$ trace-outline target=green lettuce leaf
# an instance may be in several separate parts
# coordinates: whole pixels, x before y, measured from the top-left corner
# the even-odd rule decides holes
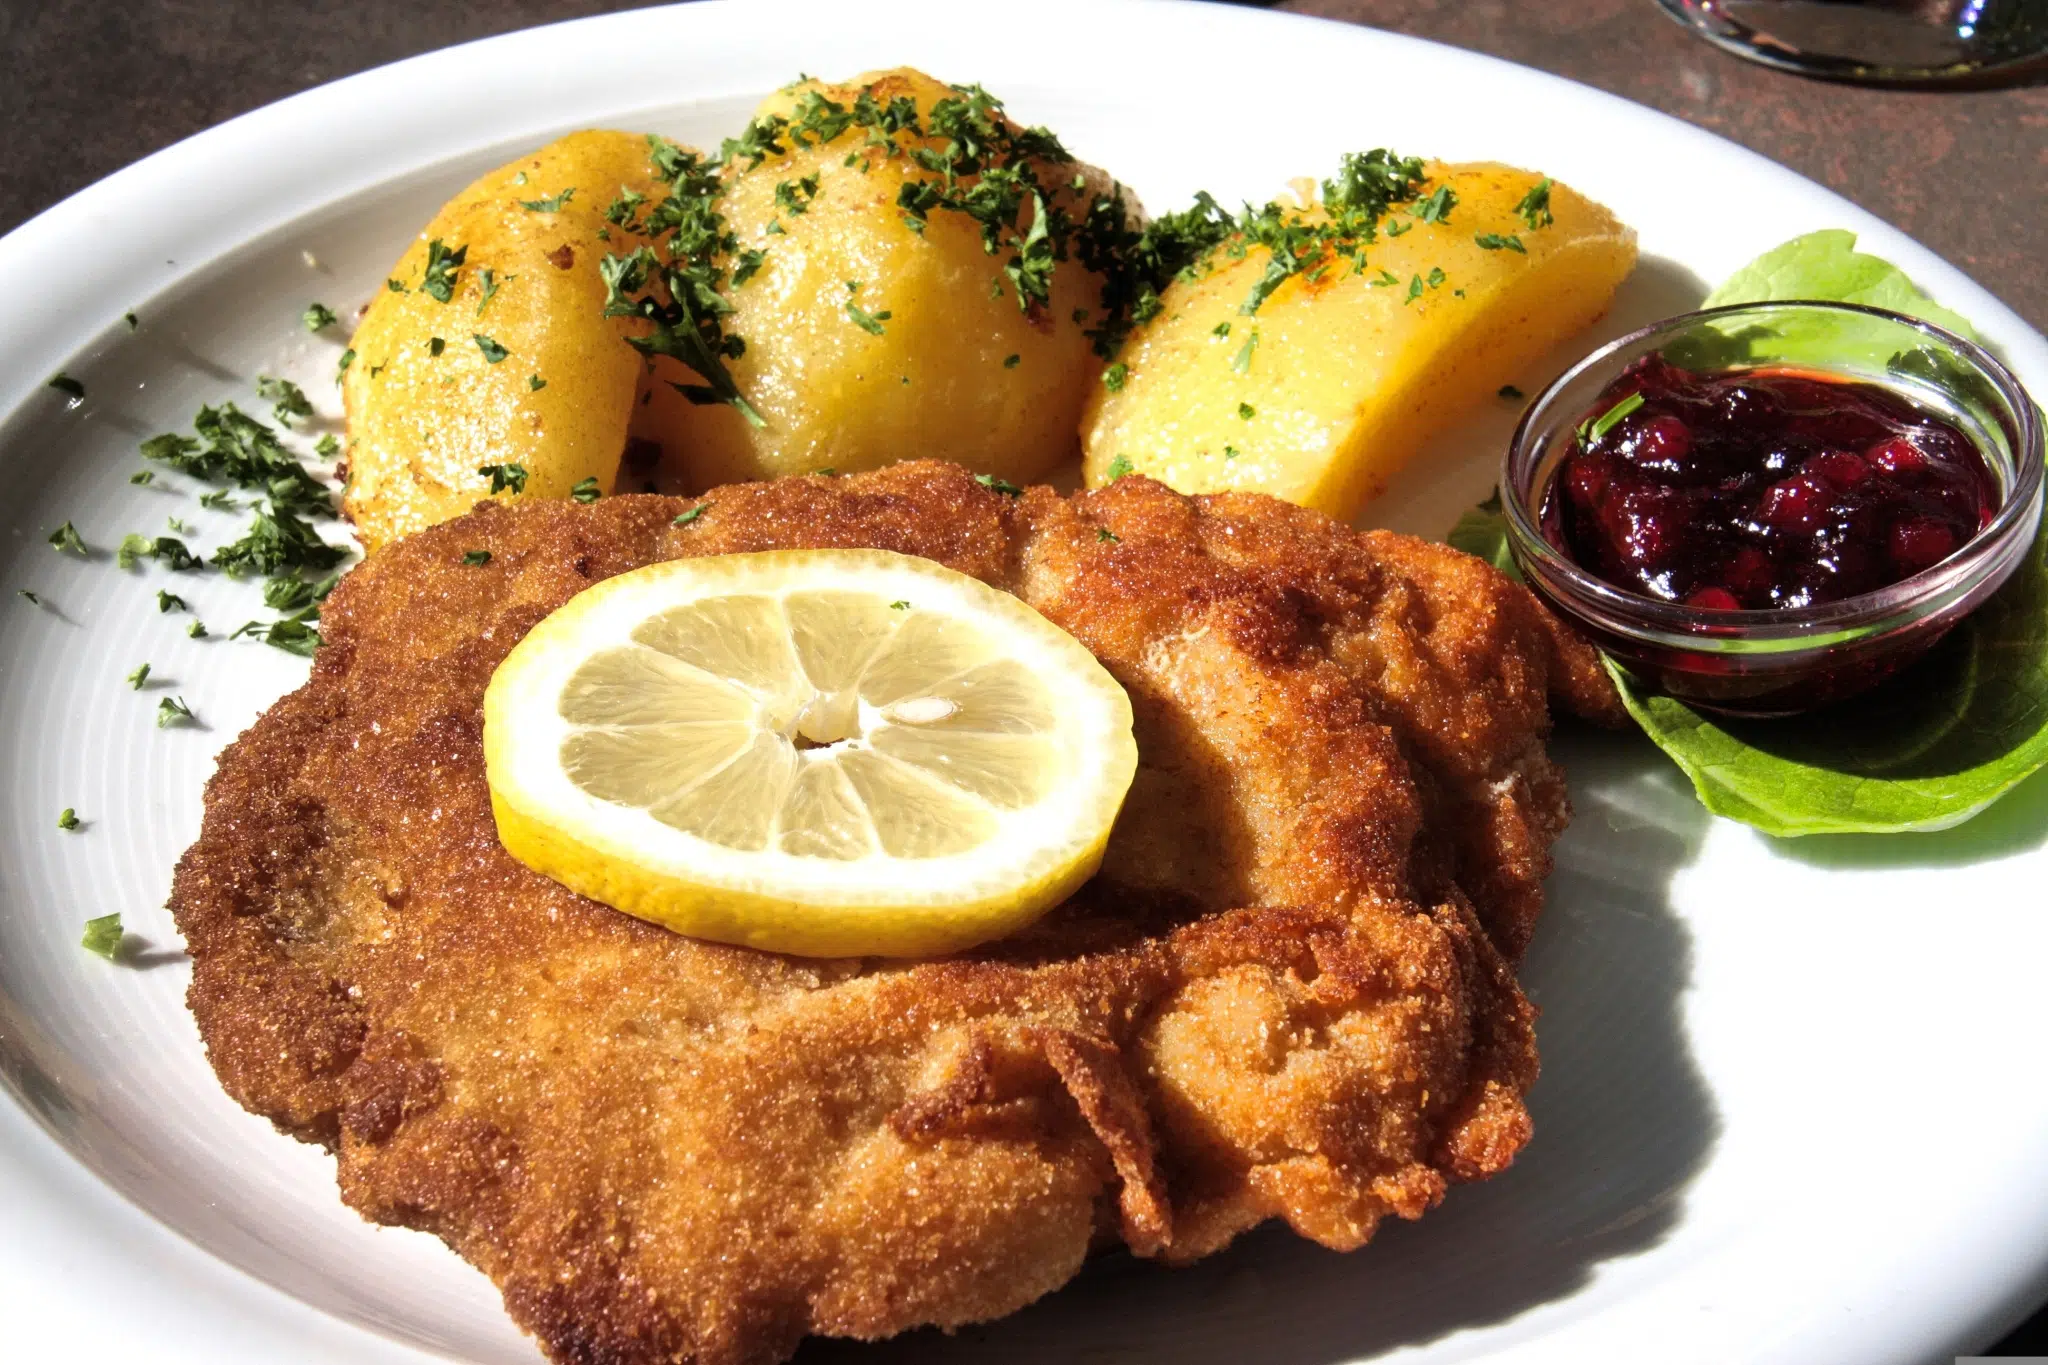
[[[1691,778],[1703,805],[1781,838],[1820,833],[1889,833],[1948,829],[1979,813],[2048,763],[2048,536],[2037,536],[2029,556],[2003,588],[1904,673],[1872,691],[1827,709],[1787,719],[1741,720],[1704,714],[1672,698],[1647,693],[1609,663],[1625,705],[1645,731]]]
[[[1647,692],[1608,662],[1623,702],[1648,736],[1688,774],[1706,808],[1780,838],[1816,834],[1925,832],[1951,828],[1984,810],[2048,763],[2048,528],[2043,529],[2014,577],[1919,662],[1877,689],[1825,710],[1779,720],[1740,720],[1703,714],[1671,698]],[[1977,335],[1966,320],[1930,300],[1890,263],[1855,251],[1853,233],[1828,229],[1788,241],[1737,272],[1705,301],[1709,305],[1790,299],[1827,299],[1868,304],[1923,318],[1969,339]],[[1449,543],[1499,565],[1506,553],[1506,529],[1497,495],[1460,519]],[[1853,337],[1836,334],[1827,344],[1853,344]]]
[[[1927,321],[1973,341],[1978,337],[1968,320],[1938,304],[1918,289],[1900,269],[1881,258],[1855,251],[1856,234],[1844,229],[1823,229],[1792,239],[1737,270],[1704,300],[1702,308],[1745,303],[1810,299],[1859,304],[1887,309]]]
[[[1463,515],[1446,538],[1448,545],[1488,562],[1518,582],[1524,580],[1510,553],[1506,523],[1498,487],[1487,499]]]

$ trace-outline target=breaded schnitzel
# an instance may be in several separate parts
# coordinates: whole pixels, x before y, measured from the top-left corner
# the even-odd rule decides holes
[[[224,1087],[249,1109],[337,1152],[343,1198],[369,1218],[432,1231],[499,1283],[512,1316],[558,1361],[585,1364],[778,1361],[811,1332],[866,1338],[995,1318],[1057,1288],[1103,1243],[1185,1263],[1275,1216],[1327,1247],[1358,1247],[1386,1214],[1416,1218],[1457,1182],[1504,1169],[1531,1131],[1522,1097],[1537,1072],[1531,1009],[1513,979],[1567,808],[1563,778],[1544,753],[1548,696],[1597,719],[1617,714],[1597,657],[1490,566],[1437,545],[1348,527],[1256,494],[1187,498],[1138,477],[1068,499],[1042,488],[1006,497],[951,464],[716,489],[692,522],[671,524],[694,501],[644,496],[480,509],[388,547],[350,575],[329,601],[312,678],[229,747],[209,788],[203,835],[180,863],[171,903],[197,964],[189,999]],[[1141,764],[1098,879],[1026,933],[944,961],[802,960],[687,939],[582,898],[514,861],[495,839],[480,744],[480,699],[496,665],[533,624],[596,579],[676,556],[834,545],[922,554],[1016,593],[1090,647],[1132,695]]]

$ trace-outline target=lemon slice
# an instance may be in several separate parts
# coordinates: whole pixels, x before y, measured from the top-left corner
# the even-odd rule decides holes
[[[589,897],[692,936],[803,955],[932,955],[960,949],[1018,929],[1070,894],[1094,871],[1137,764],[1129,699],[1083,645],[1014,597],[928,560],[876,550],[814,550],[714,556],[660,563],[595,584],[538,624],[501,663],[484,697],[484,748],[499,838],[517,859]]]

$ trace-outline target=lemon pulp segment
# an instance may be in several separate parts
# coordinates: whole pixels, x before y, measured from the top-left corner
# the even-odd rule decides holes
[[[819,955],[921,955],[955,950],[1021,927],[1092,875],[1136,765],[1128,697],[1085,648],[1016,598],[929,561],[878,550],[775,552],[666,561],[588,588],[533,629],[498,668],[485,697],[485,752],[500,838],[515,857],[586,895],[685,933],[779,951]]]

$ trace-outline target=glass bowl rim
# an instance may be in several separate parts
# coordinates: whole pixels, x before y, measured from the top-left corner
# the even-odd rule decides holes
[[[1629,623],[1633,633],[1646,633],[1696,649],[1716,637],[1752,641],[1785,641],[1868,626],[1949,590],[1966,590],[1987,574],[2018,560],[2002,553],[2020,529],[2032,530],[2041,508],[2044,473],[2043,433],[2040,412],[2019,379],[1986,348],[1925,320],[1888,309],[1830,300],[1773,300],[1699,309],[1655,320],[1590,352],[1540,391],[1520,417],[1503,460],[1500,497],[1512,556],[1541,566],[1545,587],[1565,589]],[[1515,478],[1537,419],[1574,380],[1654,336],[1706,319],[1796,310],[1819,309],[1866,316],[1907,326],[1960,358],[1983,375],[2016,417],[2011,468],[1999,513],[1947,560],[1883,588],[1811,607],[1707,610],[1629,592],[1587,571],[1556,549],[1542,534]]]

